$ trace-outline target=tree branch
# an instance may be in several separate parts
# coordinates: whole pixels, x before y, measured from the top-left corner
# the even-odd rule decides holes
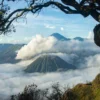
[[[27,12],[27,13],[30,12],[34,14],[37,13],[39,13],[41,10],[42,9],[49,6],[53,5],[57,7],[63,12],[66,14],[80,14],[85,17],[89,16],[90,15],[97,21],[99,22],[100,21],[99,17],[100,13],[97,11],[100,10],[100,4],[99,6],[100,0],[96,0],[94,3],[94,1],[86,0],[80,0],[82,1],[78,3],[77,0],[60,0],[65,4],[62,4],[62,3],[51,0],[44,2],[44,0],[33,0],[30,2],[27,0],[24,1],[28,3],[28,7],[27,8],[19,9],[15,10],[9,14],[8,15],[7,17],[3,17],[2,18],[3,14],[0,15],[0,32],[4,32],[8,30],[13,21],[17,19],[22,16]],[[2,0],[0,4],[0,5],[2,4],[3,6],[4,1],[5,0]],[[85,2],[89,3],[87,4],[89,5],[85,5]],[[72,7],[75,9],[70,8]],[[0,10],[2,10],[1,8]],[[90,2],[87,2],[88,1]]]
[[[11,14],[9,14],[9,16],[2,23],[0,23],[0,26],[3,26],[4,25],[5,27],[4,28],[3,27],[0,27],[0,31],[2,31],[2,30],[7,30],[14,20],[17,19],[22,16],[23,14],[27,12],[32,12],[34,15],[36,12],[40,11],[42,8],[50,6],[50,5],[54,5],[57,6],[61,11],[63,11],[64,13],[66,13],[66,14],[79,14],[79,12],[75,10],[73,10],[70,8],[69,7],[65,6],[60,3],[57,2],[54,2],[54,1],[50,1],[40,5],[35,5],[33,6],[32,4],[30,8],[23,8],[23,9],[18,9],[12,12]],[[17,13],[22,12],[19,15],[16,15]],[[15,17],[13,17],[14,15]],[[13,18],[12,17],[13,17]],[[11,20],[10,19],[11,19]],[[10,20],[10,21],[9,20]],[[7,24],[8,23],[8,24]],[[3,29],[2,29],[3,28]]]

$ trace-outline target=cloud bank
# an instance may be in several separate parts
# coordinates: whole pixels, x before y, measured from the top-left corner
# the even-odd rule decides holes
[[[82,56],[87,56],[95,54],[100,53],[100,48],[96,46],[94,42],[92,40],[86,39],[82,42],[77,40],[75,40],[73,39],[69,41],[61,41],[55,40],[57,39],[51,36],[46,38],[47,37],[43,37],[40,35],[36,35],[36,37],[35,37],[26,45],[21,48],[18,52],[16,59],[28,59],[32,58],[37,55],[45,53],[61,53],[65,55],[65,54],[70,56],[75,55],[78,57],[80,56],[84,57]]]
[[[97,58],[95,59],[100,59],[100,56],[93,56],[90,60],[92,61],[85,62],[87,63],[82,65],[87,66],[89,67],[86,68],[74,70],[70,70],[65,72],[50,73],[44,74],[43,73],[39,74],[40,73],[26,74],[24,73],[23,70],[25,67],[20,64],[14,64],[16,65],[8,64],[0,65],[0,98],[9,96],[13,94],[18,94],[16,93],[22,92],[22,91],[26,85],[29,85],[34,83],[38,85],[38,88],[42,89],[46,88],[50,88],[52,84],[59,82],[62,87],[68,87],[66,86],[72,87],[79,83],[84,83],[88,81],[92,81],[99,72],[100,74],[100,66],[97,65],[97,62],[99,65],[99,60],[96,60],[96,62],[92,62],[93,60],[93,59]],[[91,67],[92,63],[94,66]],[[91,62],[91,66],[90,63],[90,62]]]
[[[16,58],[18,59],[22,59],[22,61],[16,64],[1,64],[0,67],[0,99],[2,100],[11,95],[14,94],[18,93],[22,91],[26,85],[29,85],[34,83],[38,85],[38,87],[42,89],[46,88],[51,87],[51,85],[57,82],[59,82],[63,88],[63,86],[68,87],[66,86],[72,87],[78,83],[84,83],[88,81],[92,81],[99,72],[100,74],[100,48],[95,45],[93,41],[89,40],[84,40],[83,42],[77,41],[79,40],[63,41],[58,41],[53,37],[51,37],[45,38],[39,35],[36,36],[36,37],[31,40],[28,44],[24,46],[19,50]],[[28,65],[40,56],[44,54],[55,55],[57,55],[58,56],[67,62],[72,64],[76,66],[78,66],[79,69],[73,70],[69,70],[65,72],[59,72],[43,74],[44,73],[35,73],[27,74],[22,71],[28,66],[26,65]],[[39,56],[36,56],[37,55]]]

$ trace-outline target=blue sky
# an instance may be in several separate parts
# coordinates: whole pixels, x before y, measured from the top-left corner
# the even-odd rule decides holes
[[[58,9],[53,8],[49,7],[50,8],[46,8],[41,11],[39,15],[32,15],[30,12],[27,16],[27,21],[25,20],[20,20],[16,22],[14,22],[14,24],[16,27],[16,32],[14,33],[9,34],[6,36],[0,36],[0,43],[4,43],[2,42],[9,43],[18,43],[16,42],[21,43],[19,42],[24,43],[25,41],[25,43],[29,42],[32,38],[33,37],[37,34],[41,34],[42,36],[46,36],[46,37],[52,34],[53,33],[57,32],[65,36],[70,38],[77,37],[77,36],[84,37],[86,38],[88,35],[90,31],[91,33],[94,27],[97,23],[94,19],[90,16],[86,18],[85,18],[81,15],[77,14],[79,15],[72,15],[74,14],[68,15],[62,12]]]

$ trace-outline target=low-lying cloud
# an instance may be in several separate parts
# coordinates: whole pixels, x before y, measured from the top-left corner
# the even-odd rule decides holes
[[[39,88],[43,89],[48,88],[55,83],[59,82],[59,84],[63,87],[68,87],[66,86],[72,87],[77,84],[80,83],[84,83],[88,81],[92,81],[99,72],[100,74],[100,66],[97,65],[98,62],[99,64],[99,60],[97,60],[98,59],[100,59],[100,56],[93,56],[91,60],[90,58],[91,61],[91,65],[89,65],[90,61],[87,61],[86,64],[83,64],[81,65],[88,66],[90,66],[88,67],[86,68],[74,70],[70,70],[65,72],[59,72],[43,74],[44,73],[35,73],[27,74],[22,71],[25,69],[25,66],[23,66],[20,64],[4,64],[0,65],[0,98],[1,98],[12,95],[12,94],[16,94],[22,91],[26,85],[29,85],[34,83],[38,85]],[[93,58],[94,60],[96,57],[96,61],[97,62],[92,62]],[[91,67],[92,63],[94,66]]]
[[[100,74],[100,48],[96,46],[92,40],[87,40],[87,39],[82,42],[77,40],[63,41],[59,41],[54,38],[55,37],[50,37],[46,38],[39,35],[36,36],[36,37],[31,40],[28,44],[24,46],[18,51],[16,59],[22,59],[22,61],[16,64],[1,64],[0,67],[0,98],[4,99],[4,97],[10,96],[10,95],[18,93],[22,91],[26,85],[29,85],[34,83],[38,85],[38,87],[42,89],[51,87],[51,85],[58,82],[63,86],[68,87],[66,86],[72,87],[78,83],[84,83],[88,81],[92,81],[99,72]],[[27,66],[28,65],[40,56],[44,54],[54,55],[58,56],[67,62],[72,64],[78,67],[80,69],[73,70],[69,70],[65,72],[45,73],[47,74],[39,73],[35,73],[27,74],[23,71]]]

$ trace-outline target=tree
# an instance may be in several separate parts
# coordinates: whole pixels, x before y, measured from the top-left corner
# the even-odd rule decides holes
[[[34,14],[37,13],[39,13],[42,9],[53,5],[53,6],[57,7],[63,12],[66,14],[80,14],[84,17],[86,17],[90,15],[98,22],[100,22],[100,0],[1,0],[0,5],[0,34],[5,34],[12,31],[15,31],[15,29],[13,25],[13,22],[19,18],[23,17],[24,16],[30,12]],[[94,32],[94,40],[97,45],[100,46],[100,25],[99,23],[96,27],[95,25]],[[10,12],[10,8],[11,8],[9,4],[9,2],[13,2],[14,5],[17,2],[24,2],[28,5],[27,6],[20,8],[16,8],[16,9]]]
[[[57,84],[52,85],[51,89],[41,89],[43,90],[39,89],[38,89],[37,85],[33,84],[25,87],[23,92],[16,95],[12,95],[10,100],[61,100],[62,97],[64,92],[66,91],[62,91],[60,88],[60,87],[59,83],[55,83]]]

